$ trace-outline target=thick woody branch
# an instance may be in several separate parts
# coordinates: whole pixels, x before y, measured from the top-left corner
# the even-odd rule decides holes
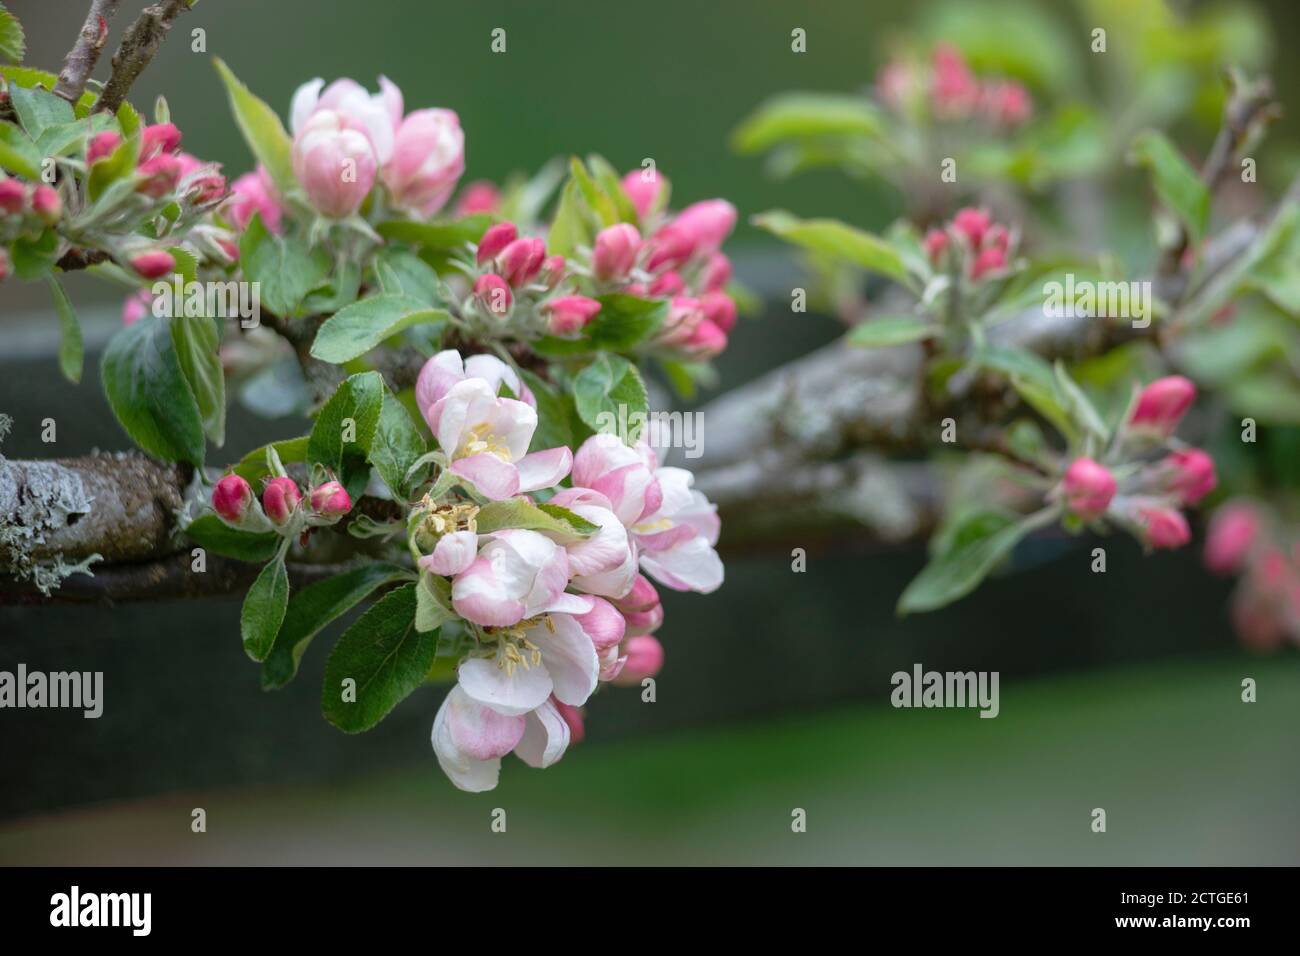
[[[81,96],[98,61],[108,36],[108,24],[117,10],[121,0],[92,0],[90,8],[75,45],[68,53],[53,92],[74,105]]]
[[[129,28],[112,60],[112,73],[95,106],[96,111],[114,112],[126,98],[131,87],[156,54],[177,16],[190,8],[190,0],[164,0],[145,8],[133,25]]]

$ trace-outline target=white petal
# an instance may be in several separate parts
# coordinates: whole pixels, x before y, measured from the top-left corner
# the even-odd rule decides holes
[[[564,755],[570,740],[570,728],[549,699],[540,707],[526,716],[524,734],[514,751],[528,766],[536,768],[546,768],[557,762]]]
[[[555,486],[567,476],[572,466],[572,453],[568,448],[561,446],[525,455],[516,461],[519,474],[519,491],[526,492]]]
[[[533,710],[550,696],[553,686],[544,657],[542,665],[531,664],[526,668],[518,664],[511,669],[498,666],[495,659],[473,658],[463,662],[458,669],[458,684],[470,698],[505,715],[521,715]]]
[[[640,565],[646,573],[666,586],[674,589],[710,593],[720,586],[724,578],[724,572],[721,560],[705,538],[698,535],[667,550],[656,552],[643,551],[640,555]]]
[[[550,676],[556,698],[561,702],[580,707],[597,687],[600,666],[593,644],[579,624],[569,615],[555,614],[546,618],[552,625],[540,624],[526,631],[528,638],[540,648],[543,662]]]
[[[308,118],[315,109],[318,103],[320,92],[324,85],[324,80],[318,77],[307,82],[298,87],[293,96],[290,109],[291,123],[291,133],[295,134],[305,125]]]
[[[476,760],[463,753],[456,745],[449,718],[452,710],[466,705],[468,700],[458,686],[452,688],[436,715],[431,734],[431,742],[440,767],[456,787],[469,792],[482,792],[494,789],[497,784],[501,759]]]

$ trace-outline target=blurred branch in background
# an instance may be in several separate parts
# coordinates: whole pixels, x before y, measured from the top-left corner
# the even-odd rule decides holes
[[[74,105],[79,100],[98,61],[108,36],[108,25],[117,11],[121,0],[92,0],[85,22],[75,44],[68,54],[53,92]]]

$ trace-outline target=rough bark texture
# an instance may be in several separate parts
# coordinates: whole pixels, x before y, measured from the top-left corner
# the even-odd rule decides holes
[[[190,7],[190,0],[164,0],[159,3],[146,7],[126,33],[112,61],[112,73],[94,108],[98,111],[114,112],[126,98],[132,84],[153,58],[168,33],[175,18]]]
[[[74,46],[67,55],[53,92],[73,104],[80,98],[98,61],[108,37],[108,25],[120,4],[120,0],[92,0],[87,16]]]

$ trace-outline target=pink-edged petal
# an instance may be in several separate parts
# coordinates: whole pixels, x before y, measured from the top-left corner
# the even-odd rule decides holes
[[[572,452],[566,447],[562,446],[525,455],[516,461],[519,477],[519,491],[526,492],[555,486],[569,474],[572,466]]]
[[[577,506],[586,505],[597,507],[612,511],[612,505],[606,496],[590,489],[579,487],[563,488],[551,497],[550,503],[572,510]]]
[[[466,377],[464,364],[459,353],[455,350],[445,350],[436,354],[425,362],[418,376],[415,391],[418,406],[423,410],[434,404],[444,397],[451,388]]]
[[[478,542],[476,533],[469,531],[458,531],[443,535],[438,541],[432,554],[422,557],[419,562],[420,568],[435,574],[445,576],[457,575],[468,569],[476,557]]]
[[[524,618],[526,609],[521,599],[523,595],[510,561],[500,559],[494,563],[490,544],[483,554],[474,560],[469,567],[454,579],[452,589],[452,604],[457,613],[468,621],[484,626],[511,626]]]
[[[594,600],[591,596],[573,594],[565,592],[558,595],[547,607],[539,609],[538,613],[557,613],[573,615],[587,614],[592,608]]]
[[[565,546],[572,575],[589,575],[619,567],[627,561],[631,547],[627,530],[612,511],[587,505],[574,505],[570,510],[597,526],[598,530],[590,536]]]
[[[462,790],[470,792],[482,792],[494,789],[498,781],[500,765],[499,756],[483,760],[476,759],[458,747],[451,724],[459,721],[451,716],[456,713],[457,719],[467,708],[480,709],[457,685],[451,689],[438,711],[432,727],[431,742],[440,767],[455,786]]]
[[[381,91],[380,98],[394,129],[398,127],[402,121],[404,109],[404,100],[400,89],[385,76],[381,75],[377,79]]]
[[[446,719],[451,738],[458,751],[476,760],[488,760],[504,756],[513,750],[524,733],[524,717],[519,715],[506,715],[475,701],[458,686],[459,692],[452,706],[448,708]]]
[[[540,705],[552,692],[553,684],[546,665],[515,666],[511,668],[500,667],[495,659],[472,658],[461,663],[458,669],[458,682],[468,698],[503,715],[515,716],[524,714]]]
[[[291,126],[291,133],[295,134],[306,124],[307,120],[317,107],[320,96],[320,92],[324,85],[324,79],[317,77],[299,86],[293,95],[290,108]]]
[[[675,547],[665,551],[641,553],[640,560],[642,569],[650,576],[670,588],[681,591],[691,590],[701,593],[711,593],[723,583],[724,573],[721,559],[704,538],[697,535]]]
[[[637,535],[637,542],[643,552],[656,552],[668,550],[684,543],[697,536],[697,531],[689,525],[681,524],[663,531]]]
[[[524,718],[526,726],[522,738],[514,751],[528,766],[541,769],[551,766],[563,756],[570,741],[571,730],[553,702],[549,700]]]
[[[599,653],[600,667],[599,678],[600,682],[610,682],[617,678],[621,673],[627,661],[626,655],[620,654],[618,645],[612,645]]]
[[[471,482],[475,489],[490,500],[501,500],[512,497],[520,491],[520,474],[515,465],[504,461],[489,451],[476,455],[456,460],[451,466],[451,471]]]
[[[548,673],[557,699],[573,706],[581,706],[595,689],[599,673],[599,662],[592,642],[574,618],[563,614],[553,614],[546,619],[549,623],[542,622],[526,631],[528,638],[540,649],[543,662]]]

